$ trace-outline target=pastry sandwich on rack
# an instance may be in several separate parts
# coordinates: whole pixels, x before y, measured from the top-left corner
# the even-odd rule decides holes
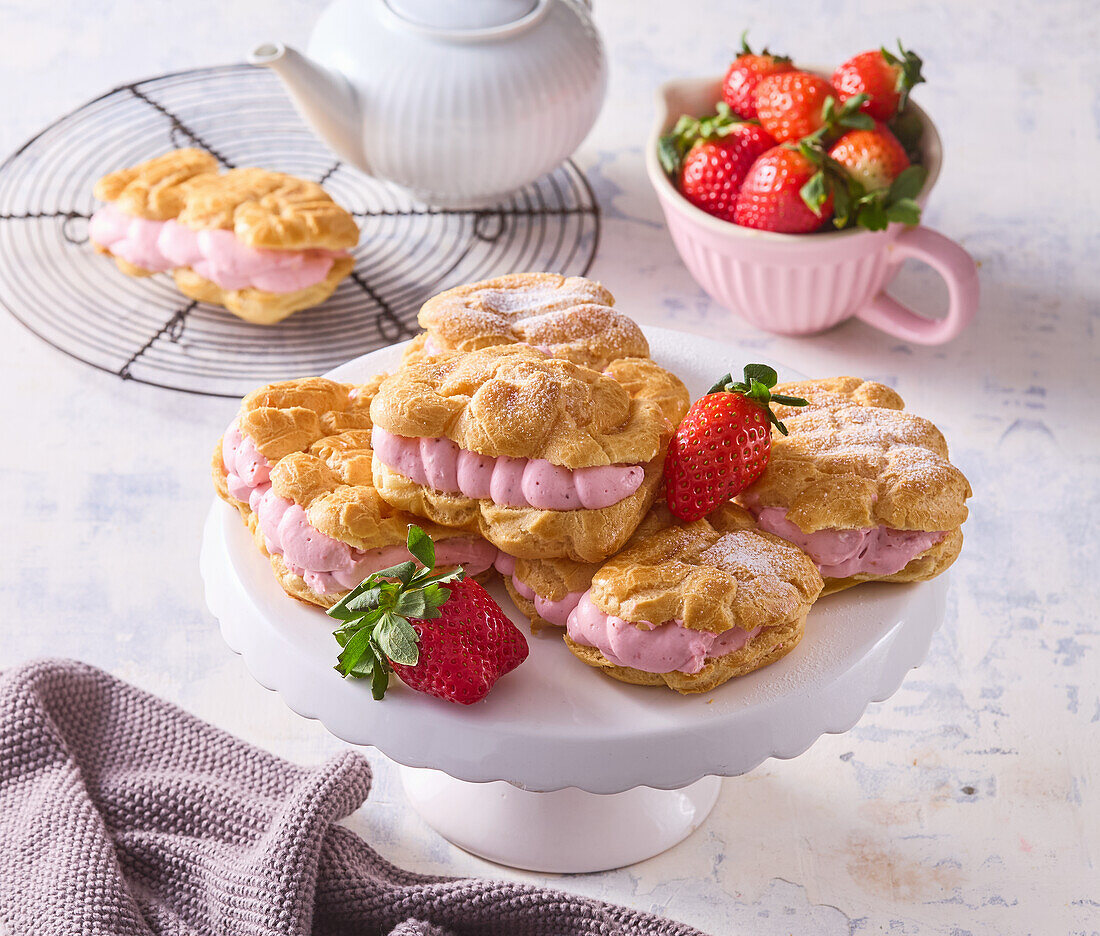
[[[799,409],[777,405],[776,410],[790,434],[773,437],[770,459],[761,477],[736,498],[753,513],[760,528],[793,542],[809,554],[824,577],[826,594],[868,581],[910,582],[930,580],[950,566],[960,552],[971,487],[962,473],[950,462],[943,434],[929,421],[904,410],[902,398],[888,386],[852,377],[840,377],[780,384],[775,391],[805,398],[810,404]]]
[[[812,561],[798,548],[776,536],[758,530],[750,513],[733,504],[724,504],[706,518],[682,525],[671,523],[651,531],[640,530],[628,547],[602,565],[592,578],[590,586],[567,617],[565,642],[576,657],[617,680],[638,685],[665,686],[684,694],[710,691],[728,680],[767,666],[793,650],[801,640],[809,611],[824,584]]]
[[[507,554],[523,559],[566,558],[581,562],[601,561],[622,547],[655,501],[672,427],[659,402],[646,394],[651,387],[660,398],[672,392],[670,375],[648,359],[627,359],[617,365],[635,391],[607,375],[545,354],[529,345],[514,342],[465,353],[451,351],[409,362],[382,383],[372,405],[375,488],[389,504],[444,525],[479,533]]]
[[[452,288],[429,299],[420,310],[418,320],[425,332],[413,340],[405,354],[408,361],[446,351],[467,351],[525,342],[551,356],[602,371],[617,358],[649,357],[649,344],[635,321],[613,308],[615,298],[598,282],[579,277],[569,277],[548,273],[520,273]]]
[[[224,307],[246,321],[270,325],[297,311],[322,303],[351,271],[355,262],[347,251],[358,243],[359,232],[353,218],[316,183],[259,168],[242,168],[219,173],[215,158],[197,149],[181,149],[106,176],[95,185],[95,196],[106,203],[90,220],[89,235],[96,250],[113,256],[121,271],[135,277],[170,271],[178,287],[187,297]]]
[[[292,380],[260,388],[244,398],[239,413],[215,449],[211,471],[218,494],[238,510],[260,550],[268,556],[277,579],[289,596],[327,608],[372,573],[410,558],[406,546],[409,524],[420,524],[436,543],[436,564],[440,567],[462,565],[471,577],[490,571],[498,551],[474,533],[437,526],[396,509],[381,499],[373,488],[370,405],[381,378],[359,385],[339,383],[322,378]]]

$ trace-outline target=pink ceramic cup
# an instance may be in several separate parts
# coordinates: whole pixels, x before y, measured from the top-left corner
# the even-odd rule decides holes
[[[972,318],[978,305],[979,289],[975,262],[960,245],[931,229],[893,224],[879,233],[856,229],[802,235],[780,234],[741,227],[706,214],[681,197],[662,169],[657,158],[657,141],[683,113],[701,115],[712,111],[720,97],[720,79],[685,79],[667,83],[658,91],[659,114],[647,145],[646,166],[677,249],[696,282],[714,299],[764,331],[794,335],[821,332],[853,316],[892,335],[921,344],[939,344],[953,339]],[[949,310],[943,319],[926,318],[886,294],[883,290],[909,257],[927,263],[946,281],[949,295]],[[942,152],[938,133],[926,114],[910,102],[924,126],[921,145],[928,176],[918,201],[923,206],[939,174]]]

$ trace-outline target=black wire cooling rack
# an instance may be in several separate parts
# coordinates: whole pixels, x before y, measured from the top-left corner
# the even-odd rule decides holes
[[[353,357],[416,334],[416,313],[426,297],[451,286],[508,272],[542,269],[583,276],[594,259],[600,235],[600,211],[586,177],[570,162],[490,209],[452,210],[421,205],[396,186],[375,180],[340,162],[306,129],[271,72],[242,64],[172,73],[119,87],[51,124],[0,165],[0,300],[25,327],[63,353],[122,379],[197,394],[235,398],[265,381],[321,373]],[[362,232],[354,271],[327,302],[269,327],[249,324],[218,308],[185,299],[166,275],[137,279],[121,274],[110,259],[96,254],[87,242],[87,220],[96,207],[91,192],[98,177],[180,146],[198,146],[212,153],[225,167],[258,165],[317,180],[356,217]]]

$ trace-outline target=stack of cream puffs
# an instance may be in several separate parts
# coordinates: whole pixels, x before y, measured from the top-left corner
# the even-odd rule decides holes
[[[812,606],[822,595],[866,581],[920,581],[941,573],[959,553],[970,485],[948,459],[944,438],[931,423],[904,411],[898,394],[880,384],[845,377],[788,384],[776,389],[811,401],[804,409],[777,407],[791,434],[773,437],[770,465],[756,484],[703,519],[685,525],[674,518],[661,497],[663,465],[670,438],[691,402],[681,380],[651,360],[644,335],[603,286],[583,278],[521,273],[452,289],[429,300],[419,314],[424,333],[409,344],[399,369],[358,386],[314,378],[269,385],[249,395],[215,450],[212,470],[219,495],[237,508],[288,595],[328,607],[372,572],[404,559],[407,526],[416,522],[434,538],[439,566],[462,565],[471,576],[501,575],[508,594],[535,630],[558,630],[576,658],[618,681],[701,693],[776,661],[798,646]]]

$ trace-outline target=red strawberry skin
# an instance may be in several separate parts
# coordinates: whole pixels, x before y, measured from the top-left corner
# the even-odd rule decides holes
[[[770,456],[770,426],[764,408],[739,393],[719,392],[706,395],[693,404],[678,427],[669,447],[664,467],[667,500],[673,515],[686,522],[697,520],[737,494],[762,475]]]
[[[757,157],[774,146],[774,140],[761,128],[754,124],[740,124],[730,134],[718,140],[698,142],[685,156],[679,182],[679,188],[684,197],[697,207],[716,217],[732,222],[739,192],[744,179]]]
[[[755,101],[755,91],[761,80],[771,75],[794,71],[791,61],[768,54],[760,54],[746,53],[739,56],[732,62],[724,78],[722,89],[723,99],[737,115],[747,120],[756,119],[757,109]]]
[[[884,124],[877,124],[873,130],[849,130],[830,148],[829,155],[848,169],[849,173],[861,183],[868,192],[888,188],[893,181],[911,163],[904,148],[890,130]]]
[[[799,190],[819,169],[798,151],[778,146],[764,153],[753,165],[741,187],[734,216],[735,223],[746,227],[781,233],[807,233],[817,230],[832,216],[834,196],[830,193],[818,216],[805,204]]]
[[[836,98],[837,93],[829,81],[812,73],[793,71],[772,75],[761,80],[756,87],[754,98],[759,122],[778,143],[797,140],[814,132],[824,125],[823,110],[826,99],[830,96]]]
[[[444,700],[464,704],[472,704],[484,698],[499,678],[517,667],[528,656],[529,648],[523,635],[481,585],[469,578],[445,585],[451,596],[440,608],[441,616],[430,620],[409,619],[419,638],[419,660],[414,666],[392,663],[393,669],[409,687]]]
[[[897,88],[901,70],[899,66],[888,63],[880,50],[871,50],[855,56],[838,67],[833,76],[833,83],[841,103],[859,94],[867,94],[869,99],[861,105],[860,110],[878,121],[886,121],[892,118],[897,112],[900,101],[900,94]]]

